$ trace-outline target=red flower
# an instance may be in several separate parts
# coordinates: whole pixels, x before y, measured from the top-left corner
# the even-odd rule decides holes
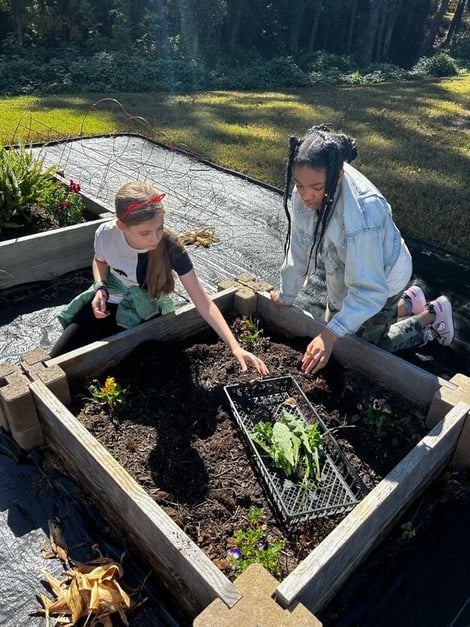
[[[79,193],[81,190],[79,183],[75,183],[71,178],[69,186],[71,192],[75,193]]]

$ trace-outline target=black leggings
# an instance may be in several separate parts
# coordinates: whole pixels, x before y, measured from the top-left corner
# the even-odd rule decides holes
[[[103,339],[119,331],[123,330],[123,327],[117,326],[116,319],[117,304],[107,303],[109,316],[100,320],[95,317],[90,303],[87,303],[83,308],[79,310],[70,323],[62,333],[50,352],[50,357],[54,357],[65,353],[95,341]]]

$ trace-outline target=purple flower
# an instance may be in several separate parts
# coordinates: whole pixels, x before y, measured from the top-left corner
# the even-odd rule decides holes
[[[258,551],[267,550],[269,545],[268,541],[266,537],[264,537],[260,539],[257,545],[257,549]]]
[[[227,552],[227,559],[230,561],[235,561],[242,558],[243,557],[242,552],[237,548],[236,547],[229,549]]]
[[[358,411],[362,411],[363,410],[363,406],[361,402],[358,402],[356,406],[356,407]]]
[[[383,407],[383,406],[386,402],[386,399],[384,398],[375,398],[373,402],[373,406],[375,409],[379,409]]]

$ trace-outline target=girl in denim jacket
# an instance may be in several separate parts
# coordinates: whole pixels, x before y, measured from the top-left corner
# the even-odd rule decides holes
[[[291,137],[284,198],[284,206],[288,222],[284,261],[281,270],[280,290],[271,292],[271,299],[278,305],[292,305],[298,293],[321,262],[325,269],[327,297],[326,318],[327,323],[323,331],[309,343],[303,357],[302,368],[305,373],[314,373],[327,364],[337,338],[354,334],[392,352],[411,347],[433,339],[444,345],[450,344],[454,335],[451,303],[444,295],[427,303],[420,286],[407,287],[412,274],[412,263],[409,251],[393,219],[391,208],[379,190],[363,175],[350,164],[357,155],[355,140],[345,135],[332,133],[326,125],[310,128],[302,140]],[[294,184],[289,208],[289,199],[292,180]]]

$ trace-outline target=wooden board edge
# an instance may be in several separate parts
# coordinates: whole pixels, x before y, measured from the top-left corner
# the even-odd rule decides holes
[[[303,603],[313,613],[321,611],[355,569],[386,534],[399,515],[429,484],[442,470],[451,458],[470,409],[470,405],[460,402],[418,444],[346,517],[305,560],[280,583],[274,594],[279,603],[286,608],[296,601]]]
[[[123,359],[137,346],[146,341],[153,340],[171,341],[185,338],[210,328],[192,303],[178,308],[174,313],[158,317],[143,323],[135,327],[111,336],[105,340],[95,342],[60,356],[47,360],[47,366],[58,365],[65,372],[69,383],[84,376],[92,376],[118,363]],[[233,311],[235,288],[229,288],[210,296],[223,314]]]
[[[222,600],[228,607],[232,607],[240,598],[240,594],[232,582],[219,570],[199,547],[195,544],[95,438],[83,426],[42,382],[38,380],[29,384],[47,442],[59,456],[72,475],[88,488],[100,504],[123,529],[166,584],[169,590],[174,592],[179,603],[186,606],[185,611],[195,615],[216,599]]]

